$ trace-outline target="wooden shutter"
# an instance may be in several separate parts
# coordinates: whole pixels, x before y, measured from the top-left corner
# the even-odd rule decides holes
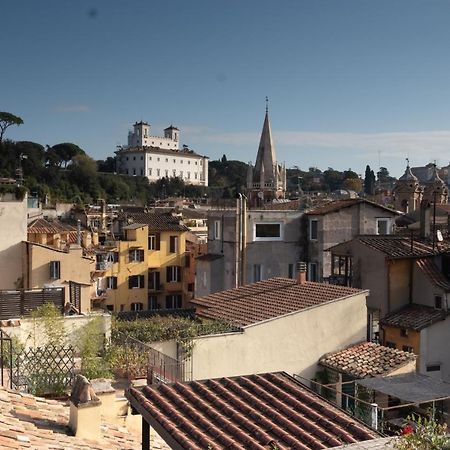
[[[156,239],[156,250],[158,250],[159,252],[160,248],[160,234],[158,233],[155,235]]]
[[[145,277],[144,275],[140,275],[139,278],[139,286],[140,288],[144,288],[145,286]]]
[[[166,280],[167,282],[171,282],[172,281],[171,272],[171,268],[172,267],[168,266],[166,268]]]
[[[128,285],[129,289],[132,289],[133,287],[133,277],[131,276],[129,276],[128,281]]]

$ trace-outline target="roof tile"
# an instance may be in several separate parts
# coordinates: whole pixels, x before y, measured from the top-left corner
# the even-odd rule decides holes
[[[444,320],[447,316],[447,312],[443,310],[437,309],[423,305],[411,304],[398,311],[392,313],[383,318],[380,322],[381,325],[410,329],[417,331],[424,329],[439,321]]]

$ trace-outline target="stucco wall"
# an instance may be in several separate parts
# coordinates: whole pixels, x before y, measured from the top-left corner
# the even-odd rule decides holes
[[[444,306],[447,303],[446,300],[448,296],[442,288],[440,288],[433,283],[431,281],[429,277],[425,275],[423,271],[418,268],[416,264],[414,265],[413,280],[413,303],[415,303],[429,306],[434,307],[435,305],[434,297],[437,295],[442,296]]]
[[[396,311],[407,305],[409,302],[410,295],[411,265],[414,262],[410,259],[403,259],[401,260],[391,260],[387,261],[389,282],[389,292],[390,312]]]
[[[281,318],[274,319],[245,328],[245,332],[201,337],[195,340],[192,358],[194,379],[241,375],[283,370],[289,373],[296,373],[308,378],[313,377],[317,369],[317,362],[322,355],[342,348],[365,339],[367,315],[365,303],[365,292],[345,299],[304,310]]]
[[[448,382],[450,381],[450,354],[449,350],[450,334],[450,323],[449,319],[446,319],[422,330],[420,334],[420,350],[421,356],[419,364],[419,371],[424,374],[438,378]],[[441,372],[426,372],[426,365],[441,364]]]
[[[0,202],[0,230],[3,230],[0,234],[0,264],[1,270],[0,285],[0,289],[14,289],[20,287],[22,276],[22,253],[21,242],[27,240],[27,198],[25,197],[23,201],[6,201],[5,199],[10,197],[5,194]]]
[[[41,326],[39,325],[40,319],[29,319],[20,319],[20,326],[12,327],[2,327],[1,329],[7,333],[11,337],[15,337],[27,347],[37,347],[43,345],[45,342],[43,335]],[[108,314],[93,314],[91,315],[65,316],[60,319],[64,321],[64,326],[69,338],[68,343],[74,343],[77,333],[92,320],[99,317],[101,320],[101,330],[107,340],[109,340],[111,335],[111,316]]]

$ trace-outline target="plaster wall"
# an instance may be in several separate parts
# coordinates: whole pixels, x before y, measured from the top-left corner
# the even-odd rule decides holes
[[[0,289],[13,289],[21,287],[22,279],[22,241],[26,241],[27,237],[27,200],[26,196],[22,201],[17,201],[6,194],[5,193],[0,201],[0,230],[3,230],[0,234],[0,264],[1,270],[0,285]]]
[[[325,304],[251,326],[245,328],[243,332],[199,337],[195,341],[192,357],[194,379],[199,379],[250,374],[283,370],[309,378],[315,375],[319,358],[326,353],[338,350],[365,339],[367,315],[365,303],[366,292]]]

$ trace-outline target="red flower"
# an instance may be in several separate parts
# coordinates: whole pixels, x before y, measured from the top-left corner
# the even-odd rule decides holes
[[[414,433],[414,427],[413,429],[412,425],[406,424],[402,429],[400,433],[400,435],[407,435],[413,433]]]

